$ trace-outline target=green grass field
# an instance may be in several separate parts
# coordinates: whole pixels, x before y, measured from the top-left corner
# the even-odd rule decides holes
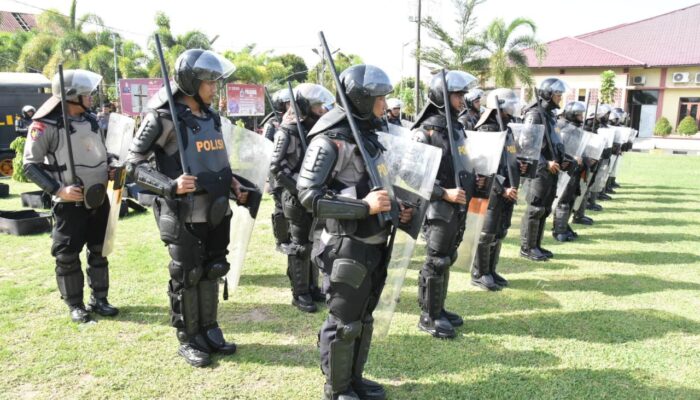
[[[385,384],[391,399],[700,399],[700,157],[628,154],[619,181],[623,186],[601,213],[590,213],[597,223],[590,227],[575,226],[581,237],[576,243],[556,244],[548,233],[544,245],[555,253],[555,259],[543,264],[526,261],[517,256],[517,241],[522,205],[518,207],[501,259],[500,271],[511,281],[511,287],[498,293],[481,292],[469,284],[468,270],[453,271],[447,306],[466,317],[456,341],[436,340],[417,330],[416,280],[423,250],[414,257],[389,337],[374,342],[366,375]],[[119,225],[117,249],[110,259],[112,288],[109,299],[122,310],[117,318],[100,318],[97,324],[82,326],[72,324],[56,289],[48,234],[29,237],[0,236],[4,257],[0,269],[0,398],[14,399],[129,398],[320,399],[323,380],[318,364],[316,335],[326,310],[313,315],[302,314],[290,305],[291,296],[285,272],[285,258],[274,251],[270,220],[271,199],[266,197],[239,289],[220,307],[220,320],[224,333],[239,345],[239,353],[229,358],[216,357],[213,366],[203,369],[190,368],[176,355],[177,341],[168,322],[166,250],[161,244],[151,212],[127,218]],[[33,185],[11,183],[12,197],[0,201],[0,210],[20,209],[19,192],[34,190]]]

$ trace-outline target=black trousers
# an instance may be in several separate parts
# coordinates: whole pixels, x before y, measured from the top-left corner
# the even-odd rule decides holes
[[[87,249],[87,268],[88,284],[94,296],[98,298],[107,297],[109,286],[108,260],[102,256],[102,250],[110,206],[106,198],[103,204],[95,209],[86,209],[82,203],[55,203],[53,207],[54,225],[52,235],[52,242],[51,254],[55,257],[56,263],[55,270],[58,287],[62,298],[68,305],[77,305],[83,303],[83,295],[84,277],[81,267],[79,255],[85,245]]]

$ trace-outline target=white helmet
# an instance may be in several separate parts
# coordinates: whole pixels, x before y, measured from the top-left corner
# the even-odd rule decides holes
[[[486,101],[486,108],[491,109],[499,109],[511,116],[519,116],[523,105],[519,97],[513,90],[506,88],[499,88],[489,92]],[[498,103],[497,105],[496,98],[498,96]]]
[[[404,105],[403,104],[399,99],[395,98],[390,98],[386,100],[387,106],[387,110],[390,110],[396,108],[400,108]]]

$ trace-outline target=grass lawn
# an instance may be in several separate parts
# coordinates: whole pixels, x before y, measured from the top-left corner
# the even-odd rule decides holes
[[[385,384],[391,399],[700,399],[700,157],[626,154],[618,192],[613,201],[603,202],[604,212],[590,214],[597,223],[590,227],[575,226],[581,238],[575,243],[557,244],[547,232],[544,243],[556,256],[548,263],[529,262],[518,257],[518,229],[523,206],[518,208],[502,254],[500,271],[511,281],[511,288],[495,293],[481,292],[469,284],[468,270],[453,271],[447,307],[464,315],[465,321],[456,340],[436,340],[417,330],[416,277],[424,255],[422,248],[414,258],[389,337],[375,341],[366,370],[368,376]],[[109,298],[122,312],[115,318],[100,318],[98,324],[79,326],[71,323],[56,288],[48,234],[29,237],[0,236],[4,259],[0,264],[0,364],[4,370],[0,385],[0,398],[14,399],[77,398],[140,398],[320,399],[323,380],[318,364],[316,335],[326,310],[313,315],[302,314],[290,305],[291,296],[285,271],[285,258],[274,251],[270,220],[272,201],[266,196],[239,289],[220,307],[220,320],[224,333],[239,345],[239,352],[233,357],[216,357],[213,366],[201,370],[190,367],[176,355],[177,341],[168,322],[166,250],[161,244],[151,212],[124,219],[118,229],[117,248],[110,258],[112,287]],[[19,192],[34,190],[34,185],[11,183],[11,198],[0,200],[0,210],[20,209]]]

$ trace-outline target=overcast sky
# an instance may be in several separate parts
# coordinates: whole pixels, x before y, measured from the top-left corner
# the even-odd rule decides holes
[[[161,9],[169,15],[173,32],[177,35],[196,28],[210,36],[221,35],[213,47],[218,50],[231,48],[236,50],[249,43],[256,43],[258,51],[273,50],[276,55],[290,52],[302,56],[310,67],[320,59],[310,50],[318,45],[317,32],[323,29],[332,51],[339,47],[343,52],[358,54],[368,63],[381,67],[397,82],[401,76],[415,75],[415,60],[410,56],[415,47],[416,24],[409,21],[409,17],[416,15],[417,0],[286,0],[173,1],[159,0],[79,0],[77,8],[78,16],[90,12],[100,15],[108,26],[120,29],[123,36],[144,45],[147,37],[154,29],[154,14]],[[648,18],[697,3],[697,0],[633,1],[614,0],[558,1],[552,0],[488,0],[476,8],[478,27],[483,27],[495,18],[499,17],[509,21],[517,17],[531,18],[538,26],[537,37],[542,41],[547,41]],[[0,10],[40,13],[40,8],[56,8],[67,15],[71,0],[0,0]],[[429,15],[442,22],[444,27],[456,31],[455,10],[452,0],[423,0],[423,16]],[[420,34],[424,46],[430,44],[430,38],[425,30]],[[185,7],[188,2],[193,8]]]

